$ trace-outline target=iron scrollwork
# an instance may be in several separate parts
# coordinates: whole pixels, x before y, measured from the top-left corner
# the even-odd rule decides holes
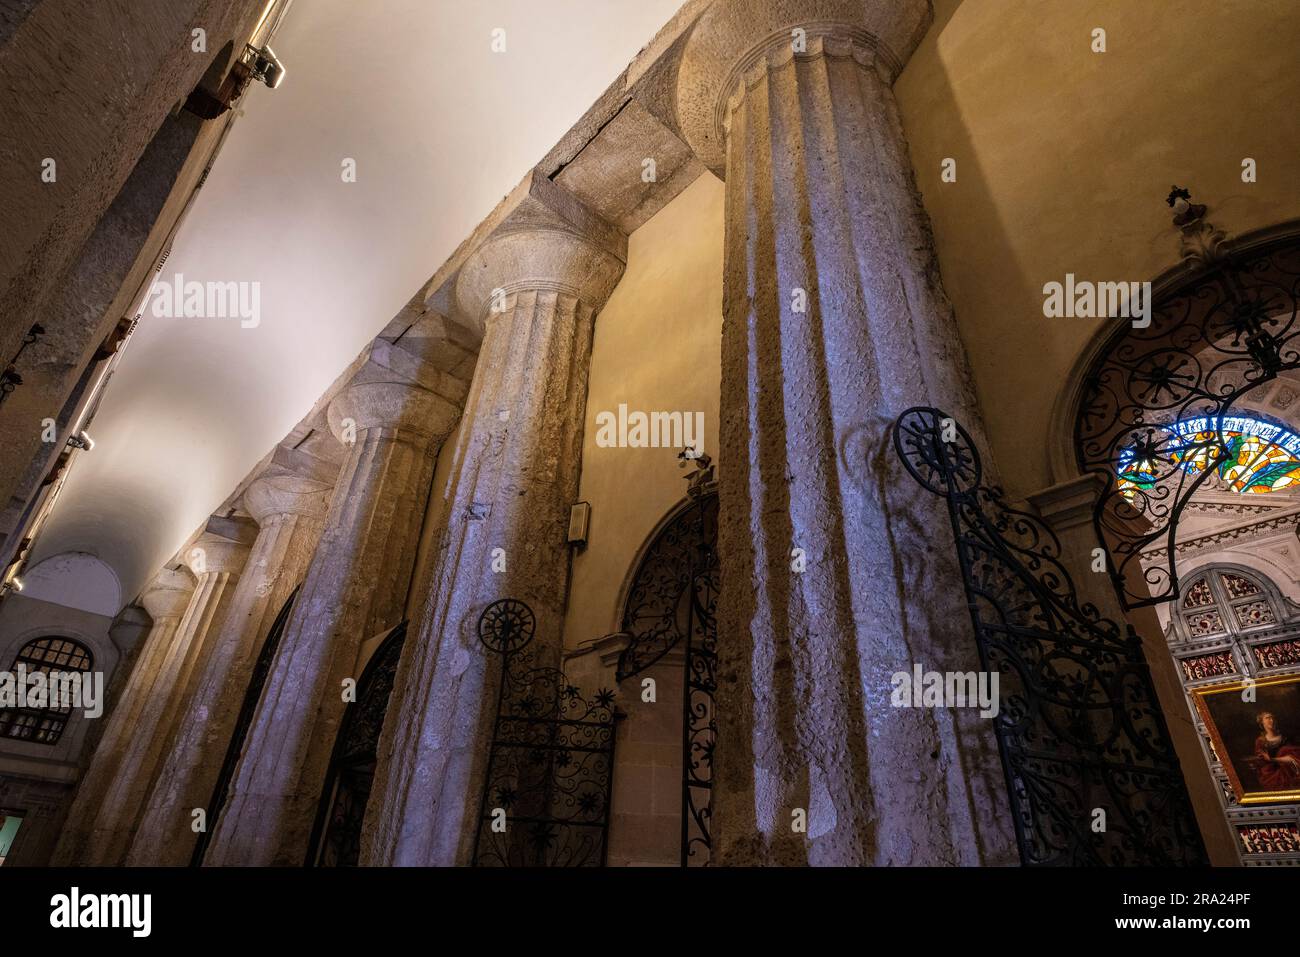
[[[1079,467],[1100,475],[1106,485],[1094,509],[1094,524],[1112,559],[1108,566],[1124,606],[1131,608],[1171,601],[1180,592],[1175,537],[1179,516],[1193,495],[1230,463],[1229,419],[1243,396],[1288,370],[1300,369],[1300,322],[1300,243],[1284,239],[1236,249],[1202,218],[1204,206],[1190,206],[1179,221],[1190,278],[1156,299],[1147,327],[1125,327],[1109,345],[1086,377],[1075,434]]]
[[[409,625],[404,621],[391,631],[375,651],[358,681],[356,701],[349,706],[339,730],[309,848],[307,866],[332,867],[358,866],[360,859],[362,833],[366,807],[373,784],[379,742]]]
[[[999,488],[983,485],[980,457],[966,432],[949,417],[933,408],[910,408],[894,427],[894,447],[911,475],[929,491],[946,499],[982,667],[999,674],[1000,710],[994,721],[1023,865],[1185,865],[1205,863],[1205,853],[1138,637],[1131,628],[1101,617],[1092,604],[1080,604],[1055,534],[1037,517],[1008,507]],[[1106,813],[1105,830],[1093,830],[1097,808]]]
[[[535,633],[535,615],[525,602],[507,598],[491,603],[479,618],[479,638],[488,649],[503,656],[498,704],[473,854],[474,867],[556,867],[603,866],[607,843],[616,718],[613,691],[601,690],[589,702],[558,668],[538,667],[529,645]]]
[[[648,550],[630,589],[622,629],[633,637],[618,661],[617,678],[620,682],[647,669],[679,644],[684,650],[685,666],[683,684],[681,866],[707,866],[711,853],[711,819],[712,763],[717,730],[714,700],[717,683],[717,605],[720,581],[717,549],[718,497],[712,486],[713,470],[709,456],[682,457],[682,464],[693,466],[687,477],[689,506],[662,530]]]

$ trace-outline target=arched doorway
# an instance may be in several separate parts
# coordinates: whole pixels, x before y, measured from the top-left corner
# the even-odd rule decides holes
[[[1108,569],[1125,608],[1170,602],[1180,594],[1176,532],[1180,515],[1207,480],[1229,462],[1234,450],[1230,435],[1245,400],[1287,373],[1300,369],[1300,225],[1229,242],[1207,224],[1184,226],[1184,233],[1202,238],[1175,277],[1157,292],[1150,323],[1144,328],[1123,325],[1103,344],[1083,383],[1074,424],[1074,446],[1079,469],[1099,476],[1105,485],[1094,509],[1094,525],[1110,558]]]
[[[348,709],[339,730],[323,790],[306,865],[324,867],[355,866],[359,863],[362,826],[375,772],[377,749],[408,625],[404,621],[384,639],[367,664],[357,685],[357,699]]]
[[[1215,792],[1243,862],[1272,864],[1300,862],[1299,788],[1265,788],[1256,769],[1276,762],[1255,753],[1255,717],[1271,712],[1281,732],[1273,741],[1285,750],[1285,735],[1300,728],[1300,653],[1294,640],[1300,616],[1267,575],[1233,562],[1233,547],[1254,563],[1272,525],[1296,521],[1284,500],[1300,497],[1300,435],[1292,406],[1300,394],[1300,224],[1292,223],[1233,240],[1197,218],[1183,226],[1185,260],[1157,284],[1150,325],[1142,329],[1125,324],[1101,342],[1080,390],[1072,434],[1078,469],[1099,476],[1101,490],[1092,517],[1119,600],[1126,609],[1152,608],[1159,618]],[[1270,546],[1274,560],[1298,561],[1293,549]]]
[[[712,484],[696,484],[687,502],[676,509],[645,550],[632,577],[624,607],[622,629],[631,639],[619,658],[616,676],[620,683],[645,673],[672,651],[680,651],[683,661],[681,684],[681,778],[680,865],[699,866],[709,863],[710,847],[712,762],[716,728],[714,693],[716,688],[717,604],[720,583],[717,550],[718,495]]]
[[[216,824],[228,798],[229,787],[243,752],[244,745],[281,639],[301,587],[301,582],[285,601],[272,624],[255,664],[212,796],[208,804],[208,820]],[[200,833],[189,866],[201,866],[215,826]]]

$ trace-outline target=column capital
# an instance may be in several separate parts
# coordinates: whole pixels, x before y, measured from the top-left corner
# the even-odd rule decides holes
[[[930,0],[896,0],[869,2],[862,0],[717,0],[698,19],[684,48],[678,72],[676,96],[677,115],[685,138],[705,165],[716,172],[724,170],[727,121],[731,103],[755,71],[764,71],[798,57],[851,57],[878,70],[888,84],[896,78],[934,19]]]
[[[353,444],[363,431],[384,429],[407,432],[420,437],[441,441],[451,433],[460,417],[460,407],[450,400],[410,382],[376,381],[354,381],[331,401],[327,413],[329,427],[337,439],[347,445]]]
[[[241,571],[250,551],[248,545],[209,533],[203,533],[184,552],[181,559],[197,577],[209,573],[237,573]]]
[[[184,613],[195,587],[195,583],[192,577],[184,571],[165,568],[159,571],[141,594],[139,601],[155,622],[165,618],[178,618]]]
[[[289,472],[264,474],[250,483],[243,493],[243,505],[260,527],[275,516],[294,514],[312,517],[322,517],[326,511],[333,485],[329,483]]]
[[[492,309],[504,296],[523,291],[549,291],[572,296],[598,312],[620,279],[627,259],[626,236],[572,194],[535,170],[506,197],[426,286],[426,303],[482,336]]]

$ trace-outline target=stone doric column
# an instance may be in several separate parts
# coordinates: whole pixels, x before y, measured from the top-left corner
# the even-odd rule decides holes
[[[220,632],[216,634],[206,668],[199,678],[137,832],[128,859],[128,864],[188,865],[198,836],[193,829],[193,809],[205,809],[205,827],[214,825],[216,810],[210,804],[255,665],[275,619],[306,572],[322,533],[324,518],[337,468],[320,461],[311,476],[274,468],[250,483],[243,495],[243,506],[258,524],[257,536]],[[276,453],[285,456],[311,457],[283,448]]]
[[[163,568],[140,595],[139,602],[151,617],[153,624],[141,647],[137,657],[79,786],[52,861],[55,866],[74,866],[90,863],[85,857],[87,843],[98,812],[121,764],[124,748],[136,729],[138,715],[150,697],[160,669],[160,661],[173,643],[176,632],[194,591],[195,583],[187,571]]]
[[[97,815],[86,853],[87,863],[109,866],[122,865],[146,798],[154,782],[192,687],[191,678],[201,670],[211,648],[209,638],[221,627],[249,550],[247,544],[209,531],[199,536],[182,557],[198,581],[186,611],[157,664],[156,677],[122,748],[122,759]]]
[[[407,595],[437,452],[459,419],[468,387],[465,359],[472,359],[472,341],[440,320],[439,333],[425,342],[426,352],[418,356],[382,339],[375,341],[368,361],[328,407],[329,426],[347,449],[322,536],[287,625],[206,859],[207,864],[302,865],[337,731],[345,712],[344,680],[358,678],[357,659],[363,641],[399,623]]]
[[[533,177],[486,238],[459,267],[454,283],[458,314],[485,332],[445,495],[448,503],[432,567],[435,575],[416,627],[407,641],[381,740],[374,786],[365,821],[361,862],[379,865],[463,864],[471,847],[501,662],[480,644],[476,630],[478,615],[494,600],[508,596],[529,603],[536,617],[537,664],[558,665],[569,566],[568,513],[577,497],[593,320],[621,275],[626,257],[626,238],[550,182]]]
[[[928,0],[719,0],[703,14],[686,42],[678,74],[677,111],[684,137],[704,163],[727,180],[720,471],[719,729],[713,783],[714,861],[720,864],[978,864],[1016,860],[992,726],[974,711],[891,707],[891,676],[921,664],[926,672],[979,670],[945,508],[901,471],[890,442],[890,424],[910,405],[945,408],[984,444],[962,342],[939,276],[930,227],[916,188],[891,85],[931,21]],[[799,808],[807,815],[807,834],[791,828]]]

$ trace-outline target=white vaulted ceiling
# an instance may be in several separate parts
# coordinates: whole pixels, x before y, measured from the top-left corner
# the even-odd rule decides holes
[[[288,70],[280,89],[251,88],[223,151],[182,230],[161,277],[261,283],[261,324],[249,329],[232,320],[143,318],[90,430],[97,446],[77,461],[31,563],[62,552],[84,553],[102,559],[121,581],[121,599],[128,602],[272,446],[308,412],[316,399],[492,208],[558,140],[682,4],[676,0],[297,0],[272,44]],[[492,30],[505,29],[506,52],[491,51]],[[343,183],[342,163],[355,159],[357,182]],[[69,562],[65,588],[75,595],[77,562]],[[42,581],[43,595],[59,591],[59,582]]]

